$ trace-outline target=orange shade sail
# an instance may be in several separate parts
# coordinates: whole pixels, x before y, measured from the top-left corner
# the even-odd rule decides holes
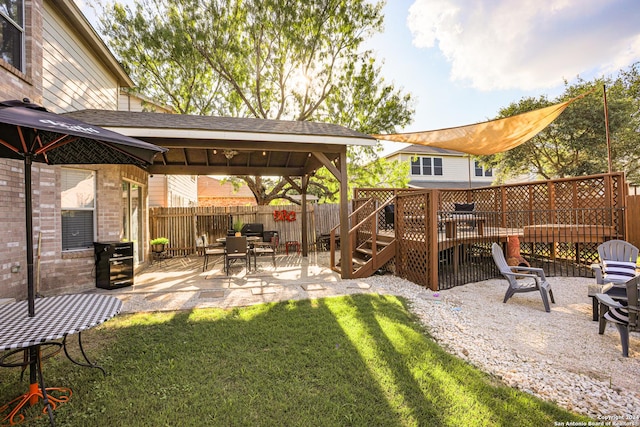
[[[590,93],[589,92],[564,102],[528,112],[505,118],[465,126],[420,132],[389,134],[376,134],[372,135],[375,139],[437,147],[475,155],[488,155],[506,151],[524,143],[536,135],[551,123],[572,103]]]

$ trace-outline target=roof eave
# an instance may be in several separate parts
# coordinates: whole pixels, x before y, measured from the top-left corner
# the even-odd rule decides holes
[[[285,142],[291,143],[312,144],[349,145],[374,146],[378,143],[374,138],[350,136],[324,135],[290,134],[259,132],[225,131],[190,129],[154,128],[112,127],[105,126],[105,128],[131,137],[142,138],[182,139],[199,140],[215,140],[248,141]]]

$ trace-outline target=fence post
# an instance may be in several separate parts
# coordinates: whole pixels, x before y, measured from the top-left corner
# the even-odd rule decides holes
[[[432,190],[424,194],[425,213],[425,244],[427,245],[428,281],[429,288],[433,291],[437,291],[439,287],[438,278],[438,262],[439,256],[437,224],[438,207],[439,203],[438,198],[439,192],[436,190]]]

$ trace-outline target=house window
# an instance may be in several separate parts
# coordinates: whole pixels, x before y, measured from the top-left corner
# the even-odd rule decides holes
[[[443,165],[442,158],[420,157],[414,157],[411,161],[411,175],[422,175],[426,176],[437,175],[439,176],[443,175]]]
[[[23,0],[7,0],[0,3],[0,56],[3,60],[17,69],[23,72],[24,60],[24,4]]]
[[[483,168],[478,161],[475,161],[475,176],[478,177],[482,177],[483,175]]]
[[[476,177],[480,177],[484,176],[487,177],[491,177],[492,175],[492,168],[486,168],[486,169],[477,161],[475,161],[475,175]]]
[[[61,213],[62,221],[62,250],[85,249],[93,246],[94,237],[95,197],[96,193],[95,186],[95,171],[72,169],[62,169]]]

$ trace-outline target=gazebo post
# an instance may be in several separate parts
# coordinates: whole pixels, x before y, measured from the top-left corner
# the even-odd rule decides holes
[[[350,252],[351,248],[349,232],[348,196],[347,158],[347,147],[342,146],[339,156],[339,178],[338,176],[340,191],[340,250],[341,258],[340,262],[341,276],[344,279],[350,279],[352,275],[351,256]]]
[[[307,191],[309,180],[309,174],[302,175],[301,185],[301,204],[302,202],[301,210],[302,219],[301,217],[302,236],[301,238],[302,250],[302,257],[308,257],[308,229],[307,206]]]

